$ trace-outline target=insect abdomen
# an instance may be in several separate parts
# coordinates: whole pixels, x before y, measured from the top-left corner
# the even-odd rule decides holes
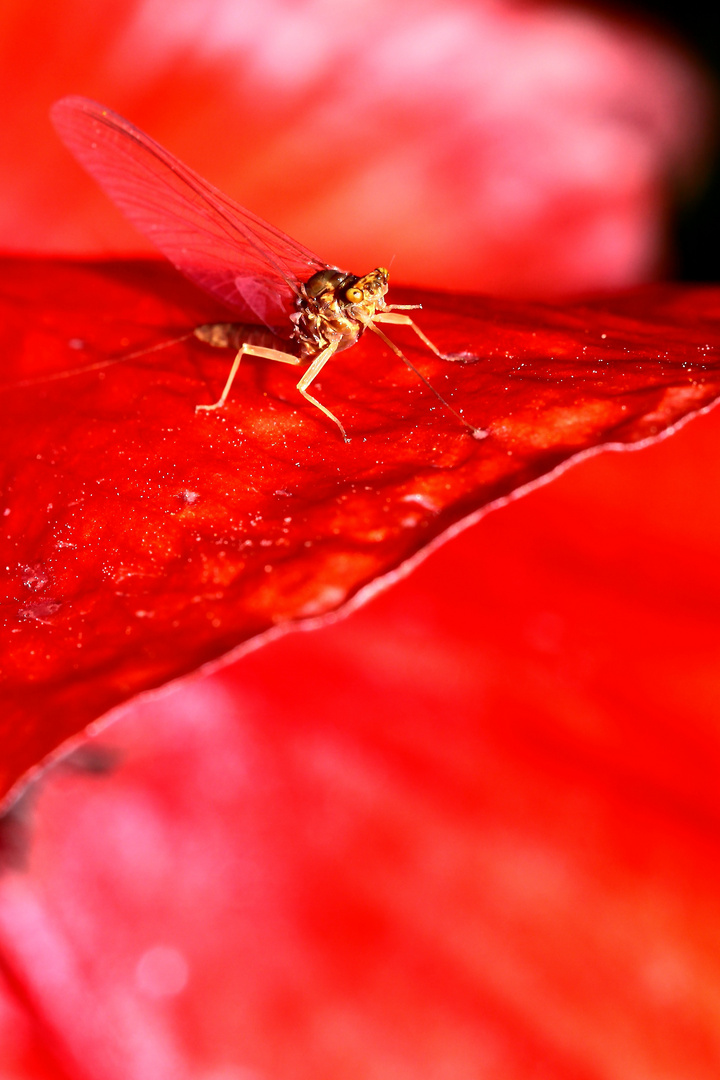
[[[259,346],[274,349],[294,355],[298,355],[298,343],[292,339],[281,338],[266,327],[251,324],[233,323],[211,323],[196,327],[193,332],[198,339],[214,347],[239,349],[244,344]]]

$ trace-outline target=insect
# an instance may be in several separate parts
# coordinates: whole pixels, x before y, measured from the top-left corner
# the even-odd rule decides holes
[[[436,390],[382,331],[379,324],[408,325],[426,346],[439,357],[446,358],[405,312],[419,305],[387,305],[388,271],[382,266],[361,277],[325,263],[305,247],[228,198],[140,130],[114,112],[86,98],[72,96],[54,103],[51,118],[62,141],[126,216],[188,278],[229,305],[238,314],[239,322],[207,324],[194,329],[195,337],[213,346],[233,348],[237,351],[221,396],[212,405],[197,404],[195,412],[219,410],[224,406],[243,356],[255,356],[294,365],[310,362],[296,386],[300,394],[338,427],[346,443],[350,440],[340,420],[308,390],[332,355],[355,344],[367,329],[378,335],[419,377],[476,439],[487,434],[466,421]]]

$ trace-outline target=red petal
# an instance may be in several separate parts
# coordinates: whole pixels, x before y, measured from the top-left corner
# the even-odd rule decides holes
[[[130,1076],[271,1076],[283,1080],[448,1074],[497,1080],[594,1080],[621,1075],[716,1080],[719,1060],[716,1015],[720,968],[717,934],[718,708],[718,510],[703,494],[717,486],[718,411],[641,454],[598,456],[485,520],[350,618],[314,633],[286,635],[227,671],[144,703],[88,746],[104,750],[111,775],[58,768],[40,794],[27,871],[0,879],[0,950],[68,1063],[68,1074],[122,1080]]]
[[[544,306],[435,294],[402,293],[393,299],[423,303],[420,324],[444,351],[465,354],[463,362],[440,361],[414,343],[411,334],[394,334],[450,402],[490,434],[477,442],[371,334],[328,366],[314,392],[344,421],[353,438],[348,446],[315,407],[300,402],[291,367],[245,362],[225,411],[195,416],[194,405],[215,397],[230,359],[193,341],[100,371],[13,388],[11,383],[154,344],[210,316],[204,300],[161,263],[95,265],[6,261],[2,267],[2,311],[8,369],[4,462],[6,708],[3,714],[3,786],[95,717],[136,693],[175,678],[280,624],[328,613],[403,563],[468,514],[495,503],[571,458],[605,443],[628,444],[646,440],[712,401],[719,388],[717,290],[660,286],[601,300]]]

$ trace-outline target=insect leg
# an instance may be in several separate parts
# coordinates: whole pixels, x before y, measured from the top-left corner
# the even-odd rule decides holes
[[[403,353],[374,323],[382,319],[382,321],[398,323],[411,326],[418,334],[439,357],[444,359],[443,355],[436,348],[407,316],[392,316],[383,318],[385,312],[380,315],[375,315],[372,320],[368,320],[366,325],[385,342],[388,347],[401,359],[436,396],[447,409],[470,431],[474,438],[479,440],[487,437],[487,432],[474,426],[458,413]]]
[[[445,356],[420,329],[412,319],[408,316],[396,313],[392,311],[383,311],[373,315],[373,322],[385,322],[409,326],[419,337],[436,355],[442,359],[446,358]]]
[[[338,426],[346,443],[350,441],[341,422],[323,405],[307,392],[307,388],[337,349],[337,344],[333,343],[321,351],[298,382],[297,388],[304,397],[314,405]]]
[[[197,404],[194,411],[212,411],[222,407],[225,403],[240,365],[243,355],[249,355],[296,365],[301,363],[300,358],[284,352],[270,348],[243,343],[236,355],[224,388],[218,401],[210,405]]]

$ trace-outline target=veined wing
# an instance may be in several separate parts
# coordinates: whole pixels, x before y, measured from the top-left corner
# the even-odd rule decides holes
[[[248,322],[262,321],[277,332],[288,335],[291,329],[289,315],[294,311],[300,284],[327,265],[306,248],[230,199],[137,128],[112,111],[84,97],[67,97],[53,104],[51,118],[63,142],[133,224],[188,278],[235,309]]]

